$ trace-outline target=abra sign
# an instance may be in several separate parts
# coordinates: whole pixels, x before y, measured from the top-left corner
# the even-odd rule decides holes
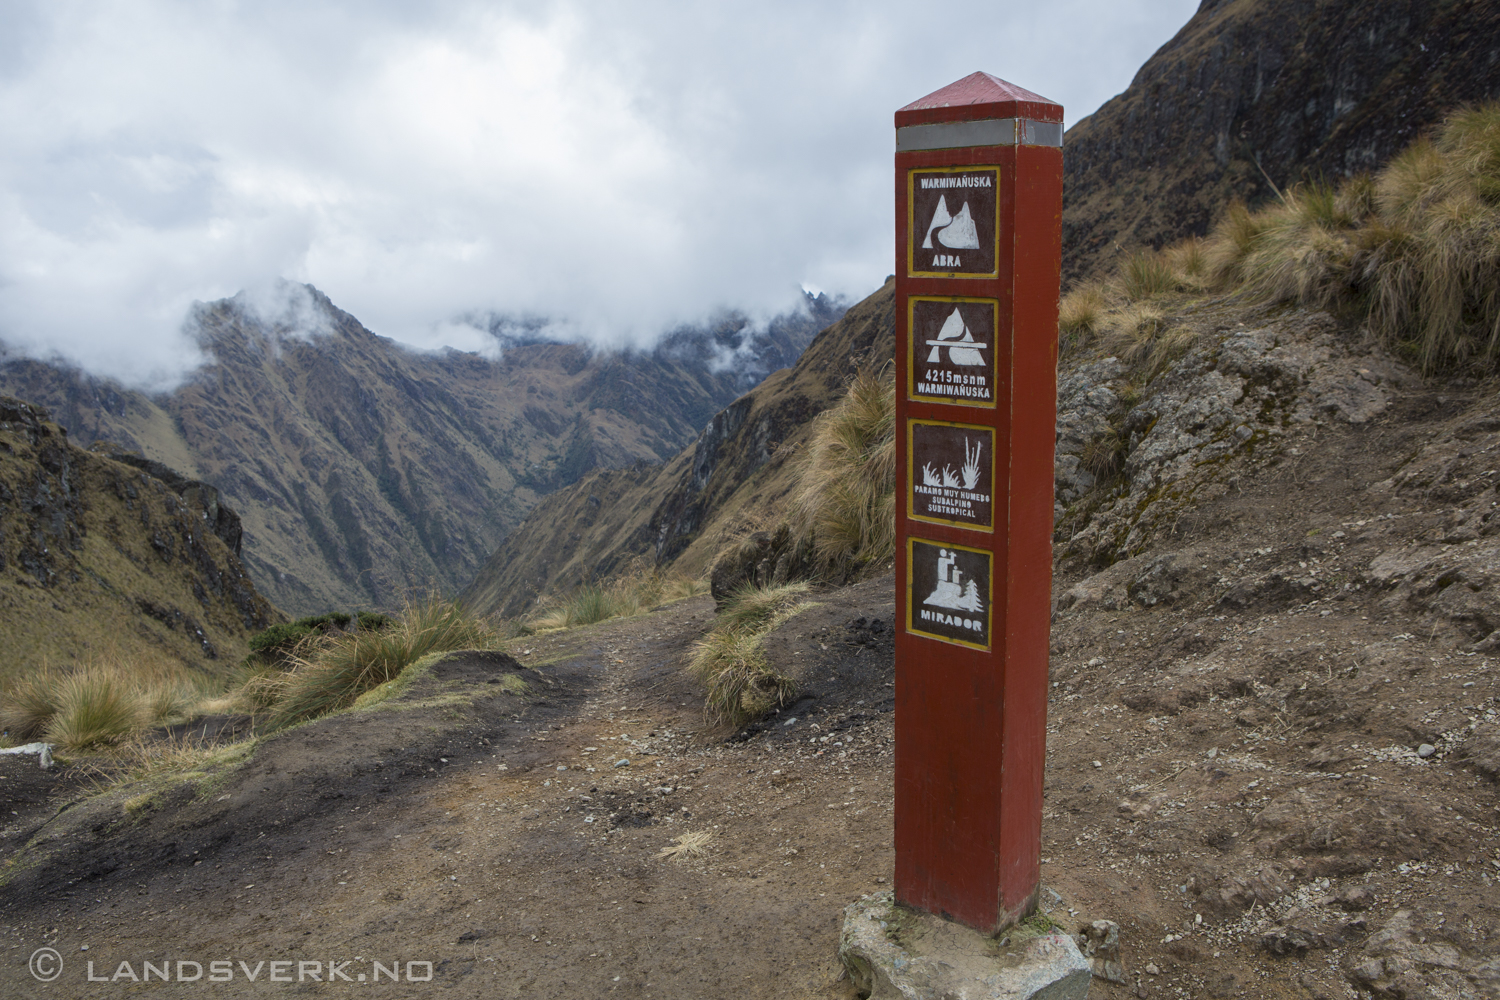
[[[1039,876],[1050,593],[1057,300],[1060,270],[1062,107],[988,74],[976,73],[896,112],[896,355],[905,369],[897,402],[898,507],[896,681],[896,894],[899,901],[995,934],[1035,908]]]
[[[909,237],[907,271],[914,274],[957,274],[996,277],[999,232],[996,224],[1000,175],[999,169],[938,168],[940,169],[908,172]]]

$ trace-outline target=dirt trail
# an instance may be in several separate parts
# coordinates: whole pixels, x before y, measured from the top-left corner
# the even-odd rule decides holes
[[[88,983],[88,961],[96,977],[171,962],[230,960],[232,980],[214,985],[220,996],[262,996],[293,988],[316,994],[373,985],[374,963],[433,962],[433,982],[380,983],[385,994],[542,997],[739,995],[772,997],[844,995],[835,956],[839,907],[890,878],[889,716],[875,712],[837,737],[839,745],[793,744],[791,733],[815,732],[800,723],[781,727],[775,738],[733,742],[704,726],[700,697],[680,671],[680,655],[712,615],[705,597],[638,619],[535,638],[515,647],[532,696],[483,695],[473,701],[346,715],[299,728],[262,745],[254,760],[210,793],[180,791],[131,814],[120,801],[93,802],[62,814],[43,831],[57,853],[10,880],[0,905],[9,956],[0,971],[5,996],[80,996],[119,993],[128,981]],[[484,675],[511,669],[499,657],[459,654],[437,670],[456,691],[484,689]],[[53,946],[64,956],[65,975],[48,986],[26,973],[26,958],[38,946]],[[332,960],[352,983],[269,982],[274,961],[295,981],[303,961],[317,962],[325,980]],[[676,860],[657,856],[688,831],[713,834],[705,855]],[[156,981],[134,987],[142,995],[171,995],[192,985]],[[443,700],[436,686],[406,699],[416,704]],[[267,965],[252,983],[239,963]]]

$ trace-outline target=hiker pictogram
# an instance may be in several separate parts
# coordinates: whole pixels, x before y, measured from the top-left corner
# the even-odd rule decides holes
[[[908,611],[911,631],[931,638],[984,648],[990,644],[991,554],[981,550],[909,538],[909,563],[911,604]]]
[[[924,600],[924,604],[944,608],[974,612],[981,612],[984,606],[978,592],[976,580],[963,581],[963,572],[956,568],[956,553],[940,548],[937,566],[937,583],[931,594]]]

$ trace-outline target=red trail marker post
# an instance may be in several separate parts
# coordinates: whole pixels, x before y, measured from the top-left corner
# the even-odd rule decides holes
[[[992,934],[1027,916],[1036,907],[1039,878],[1050,606],[1058,296],[1060,283],[1063,107],[986,73],[975,73],[895,112],[897,446],[895,900]]]

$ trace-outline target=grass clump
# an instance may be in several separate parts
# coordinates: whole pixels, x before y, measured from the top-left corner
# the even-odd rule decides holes
[[[565,596],[550,599],[526,621],[526,630],[530,632],[577,627],[619,617],[631,617],[662,604],[699,595],[709,590],[707,582],[678,575],[667,575],[656,567],[646,568],[638,564],[620,578],[607,583],[586,583]]]
[[[1102,287],[1097,284],[1090,284],[1071,291],[1059,301],[1059,330],[1064,337],[1093,334],[1098,328],[1110,305]]]
[[[888,367],[880,372],[865,369],[852,379],[843,398],[817,418],[792,500],[792,520],[801,534],[812,536],[816,559],[831,575],[845,574],[863,565],[892,558],[895,544],[895,372]]]
[[[251,652],[249,665],[289,665],[297,646],[308,639],[330,632],[348,630],[353,622],[356,629],[377,631],[388,626],[393,620],[385,614],[363,611],[352,613],[336,611],[300,618],[288,623],[278,623],[252,636],[248,641]]]
[[[795,682],[770,667],[761,648],[764,637],[783,621],[805,608],[808,584],[799,582],[775,587],[743,587],[729,598],[708,633],[694,647],[688,670],[707,687],[705,710],[714,721],[739,727],[790,701],[795,693]]]
[[[657,857],[681,862],[690,857],[706,856],[709,844],[713,841],[712,831],[690,831],[674,838],[672,844],[658,852]]]
[[[46,741],[74,750],[110,746],[141,729],[170,723],[191,715],[227,683],[195,673],[178,664],[142,661],[106,653],[67,670],[44,665],[26,673],[13,675],[0,684],[0,726],[17,742]]]
[[[123,678],[105,670],[89,669],[66,675],[57,687],[57,710],[48,721],[43,736],[46,741],[71,749],[82,749],[118,742],[150,721],[150,706],[140,690]]]
[[[1162,256],[1150,251],[1139,251],[1126,257],[1120,269],[1120,282],[1127,299],[1132,302],[1155,297],[1178,289],[1178,280],[1173,270]]]
[[[0,727],[19,743],[26,743],[40,739],[59,708],[59,690],[62,676],[45,666],[30,674],[10,678],[0,690]]]
[[[1446,119],[1431,140],[1419,140],[1390,161],[1375,177],[1355,176],[1336,185],[1306,184],[1284,192],[1278,202],[1256,213],[1241,205],[1233,206],[1215,230],[1205,250],[1209,277],[1216,286],[1264,302],[1292,302],[1317,308],[1338,308],[1362,315],[1382,342],[1411,356],[1428,372],[1458,365],[1493,371],[1500,359],[1500,103],[1457,110]]]
[[[276,728],[321,716],[351,706],[361,694],[396,677],[403,668],[429,654],[466,649],[491,649],[501,647],[503,640],[494,624],[469,612],[462,605],[434,594],[411,602],[382,629],[332,633],[298,646],[293,656],[294,666],[272,708],[272,723]]]

